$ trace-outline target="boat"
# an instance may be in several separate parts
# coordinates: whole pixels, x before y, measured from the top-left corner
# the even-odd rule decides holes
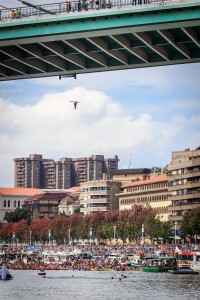
[[[3,264],[1,269],[0,270],[0,280],[9,280],[13,278],[13,277],[7,268],[5,264]]]
[[[196,271],[195,271],[190,267],[190,263],[188,261],[182,260],[177,260],[177,266],[167,271],[172,274],[180,274],[193,275],[197,275],[200,273]]]
[[[200,271],[200,252],[198,251],[185,251],[179,250],[178,253],[178,259],[185,260],[186,260],[190,263],[190,267],[195,271]]]
[[[147,257],[142,258],[142,263],[141,267],[143,272],[164,272],[168,272],[172,267],[176,266],[176,257],[170,256],[167,256],[163,257]]]
[[[45,270],[42,268],[41,268],[38,274],[39,275],[45,276],[46,274]]]
[[[144,253],[137,253],[135,254],[134,254],[133,258],[128,263],[128,265],[130,265],[132,269],[137,270],[141,270],[142,262],[142,258],[144,257]]]

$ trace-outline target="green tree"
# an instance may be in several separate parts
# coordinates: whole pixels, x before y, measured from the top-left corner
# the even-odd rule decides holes
[[[163,221],[165,222],[161,222],[161,225],[160,223],[161,227],[160,236],[163,240],[163,242],[165,242],[170,239],[171,234],[172,230],[172,223],[169,221]]]
[[[161,236],[162,226],[162,222],[161,222],[159,217],[156,217],[156,210],[152,209],[151,209],[148,214],[146,220],[145,226],[145,230],[152,241],[154,237],[155,238],[157,239]]]
[[[26,210],[27,209],[20,208],[16,208],[15,210],[10,212],[6,212],[5,217],[4,215],[4,220],[8,222],[9,223],[14,223],[18,222],[22,220],[27,220],[27,221],[30,225],[31,219],[31,212]]]
[[[190,211],[188,211],[184,214],[183,219],[181,223],[180,230],[184,236],[188,236],[193,237],[196,235],[200,235],[200,207],[196,207],[198,208],[195,208]]]

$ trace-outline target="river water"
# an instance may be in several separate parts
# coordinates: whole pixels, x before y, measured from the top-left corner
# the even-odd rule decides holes
[[[150,300],[200,300],[200,275],[177,275],[166,273],[148,273],[137,271],[128,271],[124,272],[110,271],[67,271],[63,270],[57,271],[47,271],[45,278],[38,275],[38,271],[29,271],[11,270],[11,274],[15,277],[11,280],[5,281],[0,281],[0,299],[3,300],[46,300],[44,299],[52,300],[108,300],[141,300],[145,299]]]

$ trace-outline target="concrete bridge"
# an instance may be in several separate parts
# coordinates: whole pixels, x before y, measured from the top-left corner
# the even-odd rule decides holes
[[[138,68],[200,62],[200,2],[194,0],[170,1],[145,1],[140,2],[131,0],[112,0],[112,8],[102,7],[102,1],[98,5],[91,1],[86,10],[84,6],[79,7],[78,2],[73,1],[74,8],[71,7],[70,12],[66,12],[66,2],[38,7],[19,7],[21,15],[16,19],[11,19],[9,10],[3,8],[0,12],[0,81],[53,76],[75,76],[79,74],[105,71],[131,69]]]

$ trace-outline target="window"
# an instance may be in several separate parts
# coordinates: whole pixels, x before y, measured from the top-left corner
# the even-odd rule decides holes
[[[17,202],[15,199],[14,204],[14,208],[16,208]]]
[[[20,201],[18,201],[18,207],[20,207]]]
[[[6,200],[4,200],[4,207],[6,207]]]

